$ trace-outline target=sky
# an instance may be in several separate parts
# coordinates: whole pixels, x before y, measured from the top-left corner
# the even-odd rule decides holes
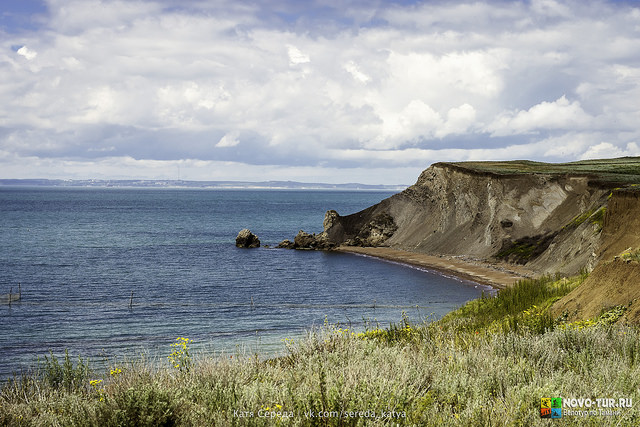
[[[438,161],[526,159],[553,162],[640,155],[640,2],[605,0],[439,1],[325,0],[211,1],[197,0],[0,0],[0,178],[244,180],[252,181],[283,180],[336,183],[412,184],[423,169]]]

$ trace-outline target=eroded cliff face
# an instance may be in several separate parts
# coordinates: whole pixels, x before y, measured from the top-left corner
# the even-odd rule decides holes
[[[640,187],[631,187],[624,189],[617,189],[612,192],[607,204],[607,210],[604,219],[601,239],[601,243],[598,249],[598,257],[604,260],[609,260],[618,255],[627,249],[636,249],[640,247]]]
[[[480,172],[449,163],[437,163],[423,172],[415,185],[363,211],[347,216],[332,214],[323,234],[333,243],[372,246],[382,245],[429,254],[464,255],[486,260],[502,260],[522,264],[539,273],[561,272],[567,274],[574,274],[584,267],[593,266],[598,259],[603,216],[613,185],[594,182],[588,175],[515,174],[509,175]],[[376,236],[375,241],[369,239],[370,234]]]

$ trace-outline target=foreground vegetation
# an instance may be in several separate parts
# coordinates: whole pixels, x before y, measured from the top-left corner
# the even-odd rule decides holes
[[[540,419],[541,398],[626,398],[640,404],[640,330],[615,324],[624,307],[615,307],[589,322],[568,323],[548,316],[548,305],[583,281],[584,275],[570,279],[543,278],[535,281],[524,281],[494,297],[475,300],[437,322],[414,325],[406,318],[390,328],[357,332],[328,324],[299,341],[285,340],[286,355],[264,361],[254,356],[192,357],[188,338],[178,338],[168,350],[168,362],[164,368],[141,360],[129,363],[115,362],[104,372],[93,372],[82,359],[47,357],[35,373],[16,378],[3,386],[0,396],[0,425],[13,425],[329,425],[547,425],[559,421]],[[639,425],[640,415],[635,407],[621,409],[616,415],[583,417],[563,415],[561,425]]]

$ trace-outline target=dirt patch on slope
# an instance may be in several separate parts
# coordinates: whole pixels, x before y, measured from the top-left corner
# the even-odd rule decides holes
[[[640,264],[636,262],[628,262],[621,260],[615,260],[610,262],[599,264],[581,285],[555,303],[551,308],[551,314],[556,317],[566,312],[570,321],[590,319],[599,316],[603,311],[619,305],[628,307],[621,320],[631,323],[640,323]]]

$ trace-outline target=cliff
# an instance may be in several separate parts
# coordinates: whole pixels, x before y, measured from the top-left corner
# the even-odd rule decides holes
[[[640,245],[637,193],[630,190],[640,182],[640,157],[556,164],[521,161],[507,162],[481,162],[437,163],[425,170],[412,187],[360,212],[344,216],[332,211],[328,212],[321,237],[329,245],[382,246],[433,255],[466,256],[489,262],[502,261],[522,265],[539,274],[549,273],[574,274],[584,268],[591,269],[602,259],[618,253],[627,247]],[[627,232],[631,224],[634,232]]]

